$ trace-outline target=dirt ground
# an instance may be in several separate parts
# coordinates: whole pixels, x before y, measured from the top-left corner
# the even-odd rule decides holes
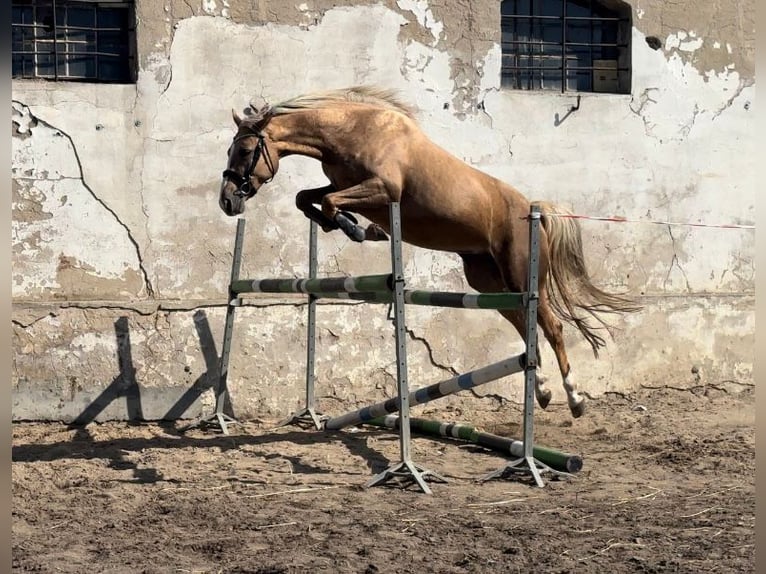
[[[178,424],[94,424],[75,430],[60,424],[19,423],[13,426],[13,572],[275,574],[305,572],[374,573],[554,572],[656,573],[755,572],[755,406],[752,388],[737,392],[708,386],[691,390],[643,390],[631,396],[611,394],[590,402],[586,417],[573,421],[563,404],[535,413],[536,442],[583,456],[583,469],[573,477],[554,480],[546,473],[542,490],[522,479],[475,482],[486,473],[504,467],[508,458],[470,445],[422,437],[414,438],[412,453],[416,462],[449,478],[448,484],[433,483],[431,497],[392,482],[386,487],[363,488],[371,475],[399,458],[397,435],[370,427],[330,434],[292,426],[274,429],[271,421],[250,421],[230,427],[230,435],[195,429],[181,435]],[[485,431],[520,438],[521,406],[511,405],[492,411],[436,414],[438,402],[429,418],[471,423]],[[430,416],[418,407],[412,415]]]

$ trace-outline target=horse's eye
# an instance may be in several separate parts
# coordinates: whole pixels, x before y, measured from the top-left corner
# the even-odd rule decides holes
[[[251,150],[250,150],[246,148],[240,148],[238,151],[239,155],[244,158],[245,157],[251,153]]]

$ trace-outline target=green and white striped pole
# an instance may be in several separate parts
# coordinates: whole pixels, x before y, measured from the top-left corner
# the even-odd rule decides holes
[[[287,293],[310,294],[317,298],[345,299],[378,303],[393,303],[393,293],[390,288],[392,276],[384,274],[370,276],[296,279],[244,279],[233,281],[231,285],[231,292],[237,295],[247,293]],[[523,307],[526,303],[526,293],[467,293],[404,289],[405,304],[441,307],[472,309],[511,309]]]
[[[486,294],[417,290],[404,289],[405,304],[442,307],[472,309],[510,309],[521,308],[526,302],[526,297],[524,293],[492,293]],[[356,300],[377,303],[390,303],[394,300],[392,293],[385,291],[363,292],[350,292],[329,292],[313,293],[318,298],[326,298]]]
[[[461,439],[498,452],[516,457],[523,457],[524,445],[522,441],[493,434],[479,431],[474,427],[466,424],[456,423],[447,423],[414,417],[410,419],[410,430],[427,435]],[[555,470],[572,474],[581,471],[583,462],[580,456],[555,450],[547,447],[536,445],[533,449],[533,454],[536,459]],[[399,417],[395,415],[388,415],[367,421],[366,424],[393,429],[399,429]]]

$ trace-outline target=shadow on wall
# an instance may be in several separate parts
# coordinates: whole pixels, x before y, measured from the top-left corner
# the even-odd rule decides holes
[[[161,481],[180,482],[175,478],[168,478],[153,466],[145,466],[143,460],[134,460],[135,455],[150,449],[210,448],[222,452],[248,445],[259,447],[247,455],[269,461],[273,459],[290,461],[291,471],[303,474],[330,473],[335,472],[327,466],[309,464],[300,456],[289,456],[278,453],[280,449],[269,445],[284,443],[312,446],[318,442],[343,444],[353,455],[363,458],[374,474],[391,465],[389,459],[368,444],[369,439],[397,441],[397,435],[378,429],[367,430],[351,435],[335,432],[273,432],[255,436],[246,433],[234,436],[190,437],[172,425],[161,425],[169,436],[113,437],[96,439],[87,425],[95,420],[113,401],[125,398],[130,422],[140,424],[144,419],[140,388],[137,382],[132,358],[128,317],[120,317],[115,323],[120,374],[67,427],[75,432],[72,437],[53,444],[30,443],[12,445],[12,462],[27,462],[78,459],[105,459],[111,469],[132,472],[132,478],[117,479],[129,482],[150,483]],[[220,361],[206,315],[202,310],[193,315],[207,369],[161,418],[167,421],[179,419],[204,391],[214,387],[214,382],[220,380]],[[227,399],[223,406],[223,412],[234,419],[231,405]]]
[[[122,316],[115,323],[115,334],[117,342],[119,373],[111,383],[69,424],[70,428],[82,427],[92,422],[114,401],[124,397],[126,401],[127,418],[131,421],[145,421],[141,400],[141,391],[138,383],[132,357],[128,317]],[[194,313],[193,318],[206,366],[206,369],[160,419],[170,421],[182,418],[186,412],[205,391],[213,387],[220,376],[220,362],[211,329],[205,312],[200,310]],[[224,412],[233,418],[233,410],[227,394]]]

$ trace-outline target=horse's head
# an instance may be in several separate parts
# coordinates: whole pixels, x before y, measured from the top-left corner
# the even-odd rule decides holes
[[[244,210],[246,200],[254,196],[262,185],[270,181],[277,173],[279,159],[275,149],[270,149],[268,142],[268,137],[262,130],[266,122],[254,122],[250,118],[244,119],[232,110],[233,118],[237,126],[238,130],[228,151],[228,162],[227,169],[223,171],[223,178],[220,191],[219,204],[222,210],[229,216],[241,214]]]

